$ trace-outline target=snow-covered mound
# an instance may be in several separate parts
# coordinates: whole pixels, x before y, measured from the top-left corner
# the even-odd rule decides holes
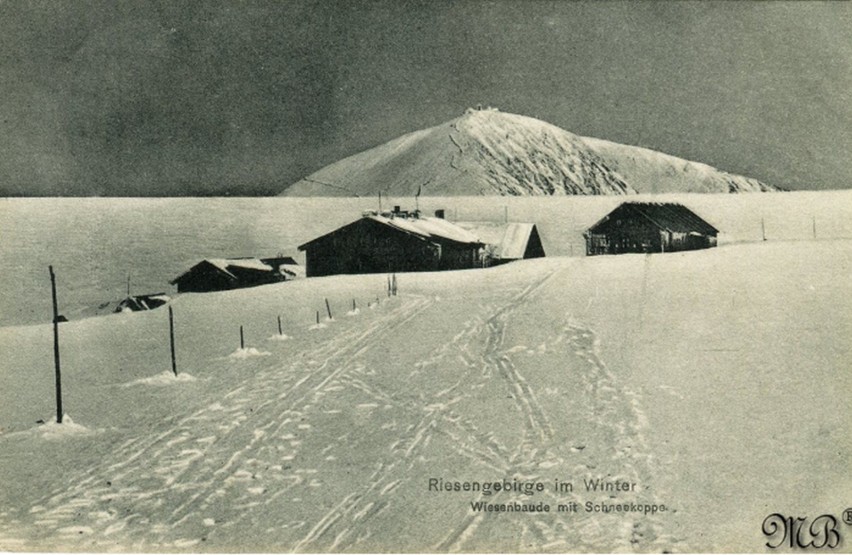
[[[719,171],[709,166],[646,149],[581,137],[537,119],[489,110],[467,110],[463,116],[435,127],[407,134],[382,145],[331,164],[287,188],[282,194],[289,196],[372,196],[380,193],[397,196],[411,196],[419,192],[426,196],[469,195],[533,196],[538,195],[618,195],[648,192],[749,192],[778,190],[756,180]]]
[[[162,386],[166,386],[176,384],[195,381],[196,378],[190,374],[184,373],[176,375],[169,371],[164,371],[155,375],[143,378],[124,384],[125,387],[129,387],[137,385]]]
[[[53,420],[49,421],[41,426],[37,430],[43,439],[54,440],[69,438],[73,438],[86,435],[92,433],[88,428],[74,422],[66,413],[61,424]]]

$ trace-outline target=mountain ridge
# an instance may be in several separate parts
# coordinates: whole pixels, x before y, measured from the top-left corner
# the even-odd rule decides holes
[[[750,178],[725,172],[699,162],[694,162],[648,149],[580,136],[540,120],[490,109],[480,110],[468,109],[462,116],[430,128],[414,131],[329,165],[293,184],[282,192],[282,196],[369,196],[381,193],[390,196],[463,196],[622,195],[677,192],[725,193],[776,191],[780,189]]]

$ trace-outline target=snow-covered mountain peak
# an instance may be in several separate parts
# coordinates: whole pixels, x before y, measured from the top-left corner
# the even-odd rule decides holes
[[[450,126],[459,133],[457,142],[465,155],[463,144],[468,148],[467,153],[484,173],[496,193],[506,195],[621,194],[635,193],[616,172],[611,171],[596,154],[586,149],[580,137],[537,119],[490,110],[467,112]]]
[[[413,132],[330,165],[296,183],[282,194],[290,196],[365,196],[380,193],[408,197],[420,191],[423,195],[493,195],[516,196],[559,195],[619,195],[641,193],[687,192],[736,192],[777,190],[755,180],[723,172],[704,164],[689,161],[647,149],[581,137],[549,123],[534,118],[487,109],[467,109],[463,115],[436,127]]]

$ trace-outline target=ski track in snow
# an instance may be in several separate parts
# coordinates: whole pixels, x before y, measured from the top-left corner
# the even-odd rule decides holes
[[[505,327],[513,310],[519,306],[538,290],[553,276],[552,272],[538,282],[529,286],[487,320],[486,327],[488,333],[483,356],[483,367],[486,377],[495,372],[505,380],[514,392],[513,398],[524,417],[525,433],[520,448],[509,456],[504,474],[509,476],[529,469],[531,461],[530,456],[536,454],[535,445],[551,440],[553,431],[533,392],[524,379],[517,371],[510,359],[503,351]],[[469,515],[435,547],[435,551],[457,551],[463,549],[464,542],[472,537],[479,522],[486,516],[482,512]],[[494,498],[500,497],[498,493]]]
[[[168,533],[187,521],[237,484],[244,485],[257,475],[243,467],[255,461],[251,458],[266,438],[282,438],[281,432],[310,398],[337,377],[354,368],[349,362],[375,344],[376,336],[405,324],[431,303],[428,299],[414,298],[368,325],[336,336],[306,358],[323,361],[294,383],[282,387],[281,382],[294,374],[277,370],[254,376],[250,384],[241,385],[223,396],[221,400],[196,411],[155,437],[131,439],[119,446],[106,458],[70,482],[76,484],[41,501],[30,511],[39,514],[34,523],[38,530],[30,530],[33,539],[58,538],[64,541],[101,536],[107,539],[116,532],[125,531],[124,539],[132,539],[127,545],[135,550],[153,546],[180,546],[180,539],[170,542],[165,539]],[[22,522],[14,519],[0,525],[0,537],[4,543],[19,541]],[[228,453],[216,453],[215,446],[227,438],[230,446],[238,433],[244,441],[244,447]],[[281,409],[265,416],[266,423],[252,422],[252,430],[247,429],[248,412],[259,414],[270,405]],[[196,424],[218,422],[218,434],[200,438],[193,435],[197,430],[210,429]],[[184,501],[171,510],[163,509],[165,496],[177,492]],[[139,510],[126,509],[123,515],[101,511],[104,504],[136,506]],[[153,523],[139,513],[150,513],[153,508],[168,516],[165,523]],[[305,481],[304,475],[293,474],[283,476],[295,484]],[[253,493],[244,487],[249,494],[238,497],[237,502],[249,504]],[[135,485],[114,489],[110,484],[119,484],[126,479]],[[113,545],[108,541],[93,543],[103,548]],[[134,523],[144,525],[134,527],[132,534],[127,526]]]
[[[424,406],[394,396],[369,379],[362,357],[382,344],[382,338],[397,331],[434,305],[435,299],[417,296],[401,297],[400,305],[335,335],[294,362],[268,367],[237,383],[215,401],[180,419],[161,434],[127,439],[91,468],[78,470],[69,488],[52,493],[0,525],[0,544],[13,546],[48,539],[67,547],[142,551],[160,548],[175,550],[199,549],[207,530],[236,531],[252,525],[253,510],[274,510],[298,488],[318,487],[324,478],[316,467],[291,467],[286,462],[295,458],[324,397],[355,390],[364,401],[353,409],[367,411],[385,408],[421,416],[413,423],[387,434],[388,447],[375,449],[376,464],[368,480],[360,482],[311,522],[295,520],[280,525],[298,531],[292,551],[362,551],[373,546],[371,521],[394,506],[393,492],[412,477],[405,472],[436,434],[450,441],[456,453],[503,476],[543,477],[542,470],[570,463],[554,454],[554,426],[533,388],[512,360],[525,354],[504,343],[514,313],[547,286],[555,271],[506,300],[481,304],[452,339],[416,365],[414,374],[449,359],[462,361],[466,373],[425,400]],[[585,392],[577,398],[578,410],[586,410],[590,420],[608,428],[619,469],[627,469],[623,479],[642,482],[650,467],[642,433],[644,423],[639,396],[621,389],[617,380],[598,357],[595,334],[573,321],[546,340],[580,361]],[[552,513],[523,519],[513,524],[522,527],[517,550],[530,543],[549,550],[627,550],[650,541],[661,550],[678,546],[674,539],[661,537],[655,517],[618,516],[624,525],[616,531],[602,528],[595,516],[567,523]],[[522,437],[514,448],[503,444],[490,431],[481,429],[455,407],[469,394],[471,381],[480,384],[497,379],[505,384],[523,421]],[[486,513],[469,512],[431,548],[438,552],[475,550]],[[346,433],[320,453],[330,460],[346,452]],[[220,519],[221,508],[238,509],[231,518]],[[496,502],[509,494],[500,493],[481,499]],[[560,500],[546,489],[553,505]]]
[[[646,423],[638,395],[620,389],[616,379],[599,357],[597,339],[593,331],[572,322],[547,344],[560,345],[584,361],[582,378],[585,384],[585,395],[579,398],[586,406],[591,420],[609,426],[613,439],[614,460],[619,461],[619,468],[628,469],[622,479],[643,483],[640,472],[648,472],[648,450],[641,432]],[[514,310],[521,306],[552,278],[552,273],[524,290],[508,304],[495,312],[486,322],[488,332],[483,359],[485,372],[500,374],[514,393],[513,398],[525,421],[525,436],[518,449],[500,462],[508,463],[502,470],[508,476],[539,477],[538,470],[564,464],[564,460],[554,460],[549,447],[554,431],[532,388],[514,366],[510,356],[516,348],[506,349],[504,345],[505,331]],[[609,550],[615,551],[635,550],[640,542],[660,550],[684,549],[677,539],[661,535],[660,518],[641,515],[629,517],[618,516],[623,522],[617,534],[600,526],[596,517],[587,518],[579,527],[569,527],[553,513],[522,521],[523,532],[515,549],[520,552],[528,549],[528,545],[537,545],[550,550],[592,551]],[[470,514],[438,544],[433,547],[436,552],[477,550],[477,529],[488,514],[478,512]],[[504,502],[507,494],[500,492],[488,498],[481,496],[476,501]],[[561,501],[548,488],[542,494],[551,498],[552,506]],[[655,494],[644,499],[648,502],[660,503]],[[510,549],[504,545],[500,549]]]

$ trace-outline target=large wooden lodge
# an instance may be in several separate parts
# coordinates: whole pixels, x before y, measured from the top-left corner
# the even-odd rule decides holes
[[[342,274],[358,274],[392,272],[410,272],[473,268],[481,265],[480,251],[484,245],[476,235],[441,218],[425,217],[396,208],[390,213],[366,213],[362,218],[299,246],[298,250],[306,252],[306,273],[308,277]]]
[[[306,273],[308,277],[333,275],[396,272],[417,272],[479,268],[518,259],[545,256],[535,224],[518,223],[495,224],[481,223],[456,224],[443,219],[443,210],[438,210],[435,217],[422,216],[419,211],[405,211],[396,206],[392,212],[367,212],[359,219],[299,246],[299,250],[306,252]],[[481,235],[487,236],[489,240],[482,240]]]

